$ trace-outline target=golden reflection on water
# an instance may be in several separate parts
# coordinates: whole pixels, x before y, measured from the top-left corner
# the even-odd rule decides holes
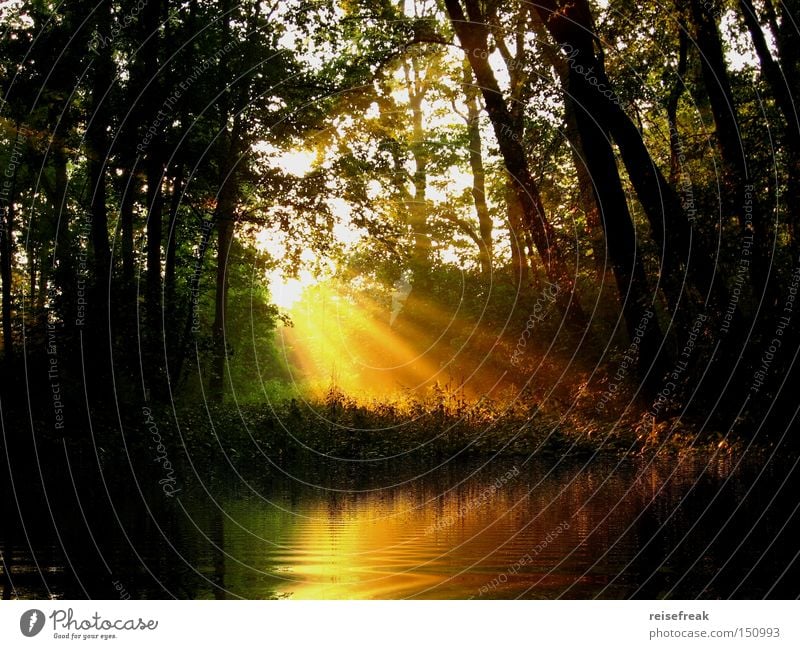
[[[625,595],[627,585],[615,576],[640,549],[641,535],[652,533],[674,508],[674,504],[692,485],[704,466],[687,460],[676,473],[674,463],[616,469],[612,465],[583,469],[579,466],[547,475],[548,466],[521,462],[483,471],[459,486],[430,484],[355,494],[332,493],[277,498],[271,504],[257,499],[225,501],[215,579],[230,593],[249,598],[286,597],[305,599],[573,597]],[[646,510],[647,530],[636,519]]]

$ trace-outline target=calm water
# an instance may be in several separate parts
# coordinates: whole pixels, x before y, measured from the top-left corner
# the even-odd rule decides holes
[[[353,466],[322,489],[284,477],[266,476],[246,484],[230,475],[187,483],[173,500],[132,480],[116,486],[75,478],[74,485],[44,494],[29,487],[21,491],[24,527],[16,518],[13,498],[6,497],[0,540],[5,566],[2,584],[4,597],[355,598],[459,598],[798,597],[794,560],[800,545],[796,516],[797,490],[789,476],[793,463],[748,462],[736,468],[734,459],[691,458],[681,461],[548,461],[517,459],[446,466],[423,476]]]

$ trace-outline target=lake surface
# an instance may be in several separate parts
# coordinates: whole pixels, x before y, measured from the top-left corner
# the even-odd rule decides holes
[[[167,498],[153,481],[94,482],[71,475],[72,488],[42,491],[15,481],[23,515],[20,523],[13,494],[6,492],[0,539],[4,562],[3,597],[134,598],[589,598],[798,597],[797,485],[791,479],[792,462],[747,461],[737,466],[736,458],[696,456],[681,460],[539,460],[522,457],[484,462],[452,463],[419,476],[413,470],[384,471],[366,466],[352,466],[320,488],[303,472],[289,478],[278,471],[246,483],[232,474],[188,481],[174,498]]]

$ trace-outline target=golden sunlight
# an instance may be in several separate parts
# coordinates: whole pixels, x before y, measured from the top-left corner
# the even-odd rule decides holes
[[[302,298],[304,290],[309,286],[313,285],[317,281],[309,271],[305,270],[301,271],[296,279],[291,277],[287,278],[281,270],[277,269],[267,274],[269,283],[272,302],[281,309],[285,311],[290,312],[297,302]]]

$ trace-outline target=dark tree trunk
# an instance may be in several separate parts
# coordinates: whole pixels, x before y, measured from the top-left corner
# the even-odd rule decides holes
[[[532,270],[528,265],[529,253],[532,246],[523,224],[523,209],[518,197],[513,181],[509,178],[505,180],[504,190],[510,240],[512,281],[518,290],[530,285],[532,277]]]
[[[599,126],[593,116],[585,107],[591,105],[586,96],[586,88],[574,75],[570,75],[570,94],[574,99],[577,108],[575,118],[583,149],[586,168],[593,181],[593,187],[607,248],[620,296],[622,311],[630,341],[641,338],[638,351],[640,374],[649,378],[644,384],[645,393],[653,393],[661,376],[661,364],[657,362],[659,350],[663,337],[653,311],[657,299],[654,292],[649,287],[638,243],[638,238],[629,211],[608,133]],[[637,333],[643,329],[644,335]]]
[[[606,249],[602,225],[595,198],[592,177],[588,171],[575,113],[579,108],[575,100],[569,93],[564,93],[564,133],[570,146],[571,154],[576,173],[579,190],[580,206],[584,214],[589,234],[594,262],[601,278],[606,269]],[[531,25],[546,61],[554,69],[563,89],[569,88],[569,65],[559,54],[556,48],[548,42],[548,35],[539,13],[531,12]]]
[[[142,78],[138,81],[146,86],[143,97],[146,119],[150,136],[144,155],[144,170],[147,189],[145,198],[146,216],[146,266],[145,297],[145,366],[152,395],[157,399],[165,398],[168,392],[166,381],[166,364],[164,356],[162,293],[163,196],[162,185],[164,181],[166,149],[166,123],[170,122],[168,115],[172,109],[165,106],[165,82],[159,72],[160,56],[163,40],[161,21],[164,5],[163,0],[150,0],[143,12],[144,33],[148,39],[147,47],[142,50]]]
[[[169,222],[167,238],[167,245],[165,267],[165,299],[168,317],[171,321],[175,314],[176,300],[176,281],[177,237],[177,223],[179,207],[182,199],[183,185],[183,171],[181,167],[175,170],[172,185],[169,212]]]
[[[177,383],[176,378],[171,373],[179,364],[178,359],[182,352],[183,346],[180,327],[176,326],[180,319],[176,291],[178,229],[177,227],[178,213],[182,197],[183,185],[183,172],[182,167],[177,167],[173,171],[168,219],[164,283],[164,302],[165,316],[164,321],[168,324],[165,330],[166,345],[168,352],[166,374],[173,383]]]
[[[64,319],[67,337],[76,325],[76,314],[75,303],[72,298],[75,294],[75,284],[74,251],[72,242],[68,237],[70,222],[70,213],[67,207],[68,176],[67,169],[68,158],[62,141],[56,141],[54,148],[52,162],[54,170],[53,223],[53,262],[55,266],[52,279],[63,297],[61,308],[62,315]]]
[[[578,304],[574,281],[574,274],[570,272],[558,246],[555,231],[545,213],[538,187],[530,172],[526,155],[521,142],[514,135],[513,125],[514,121],[486,56],[488,49],[488,29],[486,19],[479,10],[479,3],[474,0],[467,0],[468,20],[458,0],[446,0],[445,4],[454,29],[462,46],[465,50],[474,74],[482,91],[485,107],[493,128],[505,166],[514,184],[514,190],[520,202],[525,226],[529,232],[543,263],[548,279],[558,286],[556,301],[566,313],[567,321],[579,326],[585,325],[586,318]]]
[[[715,273],[715,252],[693,228],[676,193],[653,161],[636,126],[625,112],[605,72],[602,60],[595,52],[591,12],[586,0],[577,0],[566,5],[552,0],[544,0],[536,5],[536,9],[555,41],[567,51],[569,64],[577,80],[585,87],[587,108],[603,129],[607,131],[618,145],[622,160],[650,224],[651,234],[661,250],[661,277],[665,279],[662,286],[671,310],[677,309],[682,299],[688,298],[696,309],[699,297],[686,289],[694,286],[702,296],[711,296],[711,301],[719,307],[727,303],[725,287],[719,282],[712,284]]]
[[[514,34],[515,54],[511,53],[506,43],[505,35],[493,4],[486,7],[489,12],[488,21],[491,25],[494,40],[503,58],[509,78],[510,91],[509,102],[509,111],[511,122],[508,126],[513,137],[519,142],[524,142],[524,108],[526,101],[525,93],[528,86],[526,83],[525,22],[527,11],[523,5],[519,7],[516,18],[516,30]],[[511,262],[512,280],[517,291],[523,287],[531,288],[533,279],[533,259],[535,255],[535,247],[524,225],[523,206],[516,191],[516,182],[507,174],[504,186],[504,193],[511,250]],[[469,66],[469,57],[465,57],[465,62]]]
[[[800,88],[800,31],[797,27],[798,19],[800,15],[800,0],[780,0],[779,5],[779,13],[775,11],[773,0],[765,0],[764,7],[768,22],[777,46],[782,72],[786,80],[786,85],[796,105]]]
[[[752,0],[740,0],[741,10],[755,49],[759,59],[762,75],[767,82],[778,106],[787,124],[787,139],[795,151],[800,150],[800,137],[798,109],[793,100],[791,88],[788,84],[791,73],[787,76],[772,56],[754,6]]]
[[[163,201],[162,186],[164,170],[160,155],[154,151],[148,161],[147,174],[147,194],[146,198],[147,212],[146,232],[147,236],[146,251],[147,264],[146,283],[146,296],[148,327],[152,338],[151,343],[155,344],[160,336],[162,269],[162,235]]]
[[[467,111],[466,119],[468,140],[470,167],[473,179],[472,194],[479,225],[480,240],[479,261],[482,275],[486,278],[490,277],[492,270],[493,246],[493,224],[486,199],[485,176],[480,129],[480,105],[478,99],[478,91],[474,84],[471,69],[465,58],[464,73],[464,88]]]
[[[630,341],[640,340],[637,351],[640,374],[648,378],[642,385],[647,396],[651,396],[661,378],[661,364],[659,360],[659,350],[663,337],[653,310],[657,301],[655,294],[649,287],[636,232],[628,209],[627,200],[619,174],[609,132],[600,125],[591,110],[596,101],[593,90],[584,77],[576,72],[577,65],[569,65],[563,73],[562,81],[566,82],[566,101],[572,106],[577,134],[576,140],[582,153],[580,167],[584,165],[590,179],[610,259],[620,296],[622,311]],[[586,55],[581,64],[590,65],[595,62]],[[585,51],[592,44],[580,42]]]
[[[225,333],[225,324],[227,312],[228,283],[228,260],[233,237],[234,217],[237,190],[235,177],[230,176],[223,185],[217,204],[215,219],[217,227],[217,257],[215,303],[215,316],[212,328],[213,348],[212,365],[209,384],[209,397],[214,402],[221,403],[224,396],[224,377],[228,350]]]
[[[234,232],[235,214],[239,196],[239,181],[236,167],[244,144],[242,140],[242,130],[244,126],[238,115],[231,130],[228,151],[221,167],[221,182],[214,217],[217,229],[217,258],[215,300],[215,316],[212,328],[212,364],[209,381],[209,396],[212,401],[222,403],[224,396],[224,379],[228,349],[225,332],[228,291],[228,262]]]
[[[740,137],[736,104],[733,96],[721,41],[715,17],[710,13],[707,4],[699,0],[689,0],[694,32],[694,40],[699,52],[703,79],[714,119],[717,142],[722,160],[723,174],[723,204],[727,218],[736,220],[742,229],[743,236],[754,238],[751,271],[751,282],[755,293],[759,295],[771,292],[769,287],[772,283],[767,280],[771,263],[770,254],[771,247],[769,225],[755,192],[747,189],[754,181],[748,174],[744,148]],[[745,203],[752,201],[752,227],[748,227]],[[775,298],[768,298],[767,303],[773,302]]]
[[[2,283],[2,316],[3,348],[6,376],[10,377],[13,370],[15,355],[15,343],[13,337],[12,308],[12,285],[14,260],[13,235],[15,217],[14,206],[16,195],[17,166],[15,166],[11,181],[4,185],[0,208],[2,212],[0,227],[0,279]],[[19,126],[17,128],[12,151],[16,152],[19,139]]]
[[[751,0],[740,0],[741,12],[743,16],[759,59],[762,75],[767,82],[777,105],[786,123],[787,174],[786,203],[789,215],[788,223],[790,228],[795,258],[800,252],[800,117],[792,90],[797,91],[797,87],[790,84],[797,79],[790,56],[785,70],[773,58],[754,6]]]
[[[121,253],[122,263],[122,288],[127,302],[134,284],[134,257],[133,242],[134,220],[134,207],[137,202],[139,186],[136,170],[131,170],[127,178],[123,191],[120,208]]]
[[[95,58],[95,72],[91,94],[89,121],[86,137],[87,148],[91,223],[91,239],[94,258],[94,286],[92,303],[87,311],[92,327],[92,334],[97,337],[96,354],[104,368],[109,359],[108,336],[110,261],[106,176],[107,158],[109,154],[109,145],[107,131],[111,121],[108,94],[113,78],[113,65],[110,48],[102,48]],[[110,3],[101,3],[97,11],[97,31],[102,34],[110,33]],[[105,371],[98,366],[98,383],[104,379]]]
[[[606,265],[605,252],[604,231],[595,197],[592,177],[585,161],[585,153],[579,133],[577,114],[579,108],[571,97],[567,96],[565,100],[565,134],[570,145],[572,159],[576,172],[579,194],[580,206],[585,218],[594,262],[598,273],[602,276]]]
[[[695,41],[699,51],[704,84],[715,121],[717,142],[724,162],[728,168],[728,173],[736,175],[730,181],[744,178],[746,174],[744,154],[739,134],[735,104],[724,57],[723,48],[714,16],[709,13],[704,3],[699,0],[690,0],[691,17],[693,22]]]
[[[681,171],[681,147],[677,121],[677,113],[680,99],[685,89],[685,76],[687,68],[688,42],[687,30],[683,20],[679,20],[679,49],[678,62],[676,70],[676,77],[671,91],[667,99],[666,106],[670,140],[670,183],[673,187],[679,182]]]

